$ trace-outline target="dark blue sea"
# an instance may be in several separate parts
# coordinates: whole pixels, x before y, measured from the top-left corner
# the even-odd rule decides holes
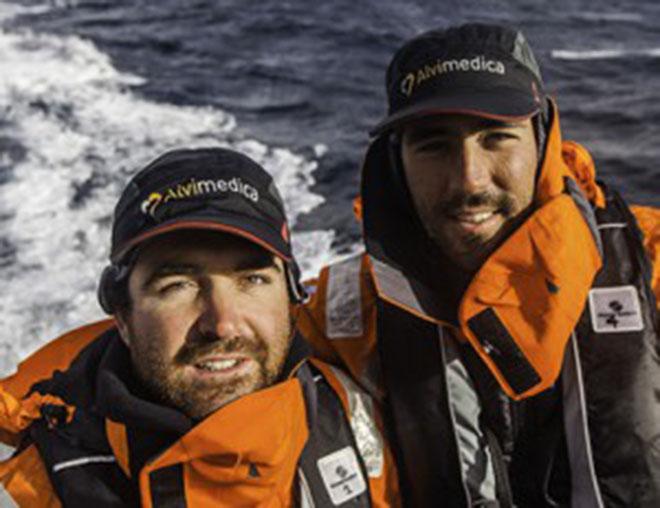
[[[110,213],[123,184],[138,167],[171,147],[221,145],[241,149],[264,164],[282,188],[294,227],[296,252],[308,276],[324,263],[358,248],[359,231],[351,211],[368,130],[385,112],[384,71],[392,52],[407,38],[422,31],[464,21],[497,21],[523,28],[539,59],[547,86],[558,100],[565,137],[581,141],[594,155],[600,176],[619,188],[631,202],[660,205],[660,3],[654,1],[504,0],[401,1],[389,0],[339,0],[322,2],[271,0],[50,0],[3,0],[0,7],[0,373],[55,334],[101,315],[94,297],[97,278],[108,254]]]

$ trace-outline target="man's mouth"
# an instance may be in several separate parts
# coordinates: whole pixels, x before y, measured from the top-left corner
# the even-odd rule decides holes
[[[223,356],[219,357],[215,356],[195,361],[194,366],[199,370],[212,373],[233,374],[243,370],[243,367],[247,366],[250,360],[250,358],[243,356],[233,356],[229,357]]]
[[[449,219],[455,222],[458,227],[465,232],[478,234],[496,227],[500,224],[502,217],[502,211],[499,209],[490,209],[468,210],[464,209],[457,212],[453,212],[448,214]]]
[[[464,211],[457,214],[453,214],[452,218],[457,221],[463,223],[475,225],[479,225],[484,223],[490,219],[500,211],[496,210],[485,210],[483,211]]]

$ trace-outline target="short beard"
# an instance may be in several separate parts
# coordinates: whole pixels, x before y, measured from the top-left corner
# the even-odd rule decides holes
[[[444,217],[451,216],[458,210],[486,206],[496,211],[507,221],[514,217],[515,204],[509,195],[503,193],[499,194],[483,192],[485,193],[467,194],[463,193],[455,195],[448,200],[436,204],[431,211],[431,216],[435,222],[425,224],[426,232],[433,242],[458,266],[470,273],[475,272],[508,234],[512,230],[506,223],[493,237],[485,239],[481,234],[473,233],[462,235],[463,251],[470,252],[471,263],[466,264],[456,259],[455,253],[448,251],[446,244],[448,240],[434,227],[437,220],[444,220]]]
[[[177,353],[172,361],[163,357],[157,338],[147,337],[137,338],[131,329],[130,346],[133,365],[135,373],[154,400],[165,405],[179,410],[194,420],[200,420],[216,410],[243,396],[273,384],[279,376],[289,347],[288,342],[282,358],[277,359],[278,352],[270,349],[264,340],[249,340],[239,337],[228,340],[222,340],[216,337],[200,337],[186,343]],[[192,381],[183,375],[183,369],[214,353],[230,353],[232,352],[244,353],[257,362],[258,369],[256,373],[233,379],[227,382],[215,383],[197,379]]]
[[[487,206],[497,211],[507,218],[512,216],[515,206],[512,200],[507,194],[503,193],[498,194],[483,192],[473,194],[461,193],[457,193],[448,200],[436,204],[432,209],[433,214],[446,215],[451,215],[454,210],[466,208],[474,208],[482,206]]]

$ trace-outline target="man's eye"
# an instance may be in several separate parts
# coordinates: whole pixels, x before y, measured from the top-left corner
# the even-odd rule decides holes
[[[501,132],[495,131],[497,132],[491,132],[485,135],[485,144],[494,144],[504,142],[508,140],[516,139],[518,137],[508,132]]]
[[[176,280],[174,281],[170,281],[163,284],[158,288],[158,292],[162,294],[170,294],[183,291],[189,289],[193,289],[197,286],[193,281],[187,280]]]
[[[416,147],[416,151],[422,153],[430,153],[441,152],[445,151],[449,148],[450,144],[444,140],[431,140],[433,141],[422,142]]]
[[[252,285],[262,285],[267,284],[271,282],[271,278],[267,275],[255,273],[256,274],[249,274],[245,276],[245,281]]]

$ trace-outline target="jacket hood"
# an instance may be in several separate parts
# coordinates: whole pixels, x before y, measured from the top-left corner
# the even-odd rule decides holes
[[[361,192],[364,236],[374,282],[380,297],[426,320],[454,325],[486,364],[507,394],[514,398],[522,398],[539,392],[554,384],[559,373],[565,345],[584,308],[588,291],[601,264],[600,241],[592,208],[574,176],[576,170],[566,164],[566,152],[581,155],[562,142],[556,105],[551,102],[547,141],[540,159],[532,213],[489,257],[472,279],[464,292],[451,301],[437,273],[439,267],[452,265],[443,263],[441,251],[430,240],[419,223],[402,182],[394,182],[396,172],[392,170],[387,135],[376,138],[368,149],[363,168]],[[486,339],[497,331],[503,342],[496,345]],[[520,372],[507,372],[520,364],[525,365]],[[572,163],[583,159],[575,156]]]

